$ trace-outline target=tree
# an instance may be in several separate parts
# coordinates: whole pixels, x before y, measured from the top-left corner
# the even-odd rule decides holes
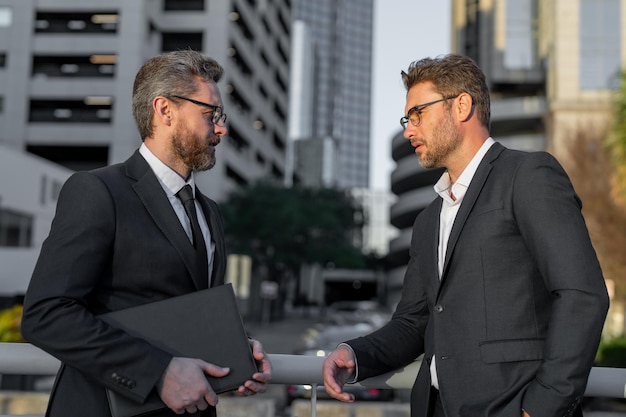
[[[335,189],[323,188],[316,189],[299,187],[287,188],[267,182],[259,182],[234,191],[221,206],[225,224],[225,234],[229,252],[251,256],[256,267],[266,267],[268,277],[279,283],[279,288],[286,289],[284,279],[297,276],[301,265],[306,264],[317,264],[326,265],[331,263],[337,267],[348,268],[361,268],[365,266],[365,258],[355,243],[360,241],[361,229],[365,221],[362,208],[346,192]],[[296,280],[296,296],[300,295]]]
[[[615,106],[615,110],[613,127],[607,142],[609,153],[615,170],[613,178],[614,190],[614,195],[617,201],[621,204],[623,208],[626,208],[626,72],[622,72],[620,89],[617,95],[617,100]]]
[[[583,203],[583,213],[589,229],[591,239],[598,255],[605,278],[612,280],[615,284],[615,297],[621,300],[626,300],[626,260],[623,255],[626,244],[626,213],[616,200],[612,191],[611,178],[616,174],[612,158],[605,144],[607,135],[605,130],[594,128],[583,131],[579,130],[570,143],[569,151],[570,157],[567,162],[566,166],[576,191]]]

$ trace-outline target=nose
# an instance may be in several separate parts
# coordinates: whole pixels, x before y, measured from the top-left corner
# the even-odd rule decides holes
[[[214,132],[217,136],[222,137],[227,135],[228,131],[228,130],[225,124],[221,125],[217,124],[214,124]]]
[[[405,139],[409,139],[409,140],[414,137],[417,129],[417,127],[412,125],[412,123],[408,123],[406,128],[404,129],[403,136]]]

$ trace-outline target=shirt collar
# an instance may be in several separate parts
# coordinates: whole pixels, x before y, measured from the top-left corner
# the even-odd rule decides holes
[[[478,150],[470,162],[463,171],[455,183],[451,184],[450,178],[448,172],[444,172],[434,187],[435,192],[445,200],[452,204],[457,204],[461,202],[481,161],[489,149],[495,142],[490,136]],[[452,188],[452,192],[455,196],[457,200],[452,200],[449,194],[450,188]]]
[[[175,195],[184,185],[189,184],[195,197],[195,184],[194,173],[192,172],[187,181],[185,181],[179,174],[164,163],[157,157],[153,153],[143,142],[139,150],[140,153],[147,162],[163,186],[168,195]]]

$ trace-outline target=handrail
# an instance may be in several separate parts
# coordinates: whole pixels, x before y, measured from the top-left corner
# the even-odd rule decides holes
[[[58,360],[42,350],[28,343],[0,343],[0,374],[19,375],[55,375],[60,365]],[[322,368],[323,358],[314,356],[279,354],[268,354],[273,369],[272,384],[283,384],[287,385],[296,384],[323,384]],[[589,397],[626,398],[626,369],[622,368],[594,367],[591,371],[585,393]],[[410,389],[414,383],[420,364],[418,360],[403,368],[375,377],[362,381],[357,384],[366,387],[400,389]]]
[[[23,375],[55,375],[60,365],[60,361],[32,344],[26,343],[5,343],[0,343],[0,374]],[[267,354],[273,366],[272,384],[323,384],[322,367],[323,358],[314,356],[279,354]],[[376,377],[358,383],[362,386],[384,388],[411,388],[419,367],[419,360],[404,368]]]

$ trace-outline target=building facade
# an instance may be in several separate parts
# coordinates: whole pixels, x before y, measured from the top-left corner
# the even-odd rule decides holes
[[[0,142],[57,163],[73,170],[92,168],[122,161],[141,144],[131,112],[132,83],[137,70],[146,59],[165,51],[188,48],[201,51],[213,57],[225,67],[225,77],[220,83],[226,111],[229,116],[229,134],[219,147],[217,164],[210,173],[198,175],[200,187],[217,201],[222,200],[234,187],[251,182],[260,177],[273,177],[281,181],[284,176],[287,120],[291,18],[290,0],[228,0],[217,2],[202,0],[159,0],[109,1],[85,0],[78,3],[71,0],[0,0]]]
[[[331,164],[337,169],[332,178],[334,184],[325,184],[346,188],[367,188],[369,184],[371,84],[372,57],[373,0],[346,0],[342,1],[326,0],[313,1],[297,0],[293,2],[293,19],[307,24],[313,50],[312,73],[313,94],[312,98],[311,139],[333,140],[336,151],[336,162]]]

